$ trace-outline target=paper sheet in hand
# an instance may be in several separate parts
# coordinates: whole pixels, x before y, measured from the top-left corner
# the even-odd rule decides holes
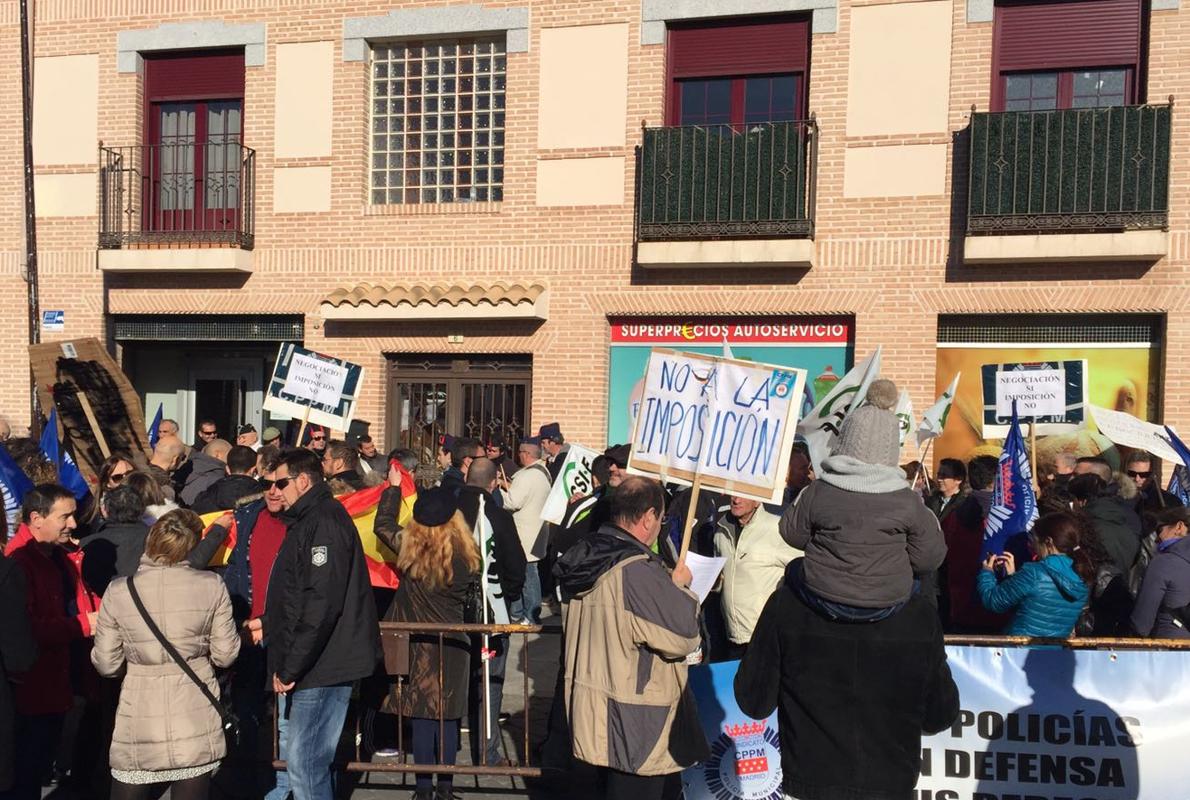
[[[726,559],[721,557],[705,557],[691,551],[687,552],[686,563],[693,576],[691,590],[698,596],[700,603],[705,602],[725,564]]]

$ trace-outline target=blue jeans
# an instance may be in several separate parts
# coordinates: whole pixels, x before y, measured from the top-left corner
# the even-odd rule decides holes
[[[333,800],[334,788],[331,766],[340,739],[352,689],[352,683],[291,691],[286,697],[287,735],[283,752],[289,773],[289,781],[294,800]]]
[[[277,705],[278,713],[277,725],[278,731],[278,757],[283,760],[287,759],[288,732],[289,728],[288,709],[288,696],[279,696]],[[287,800],[290,794],[290,776],[288,770],[277,770],[275,774],[275,781],[273,787],[264,796],[264,800]]]
[[[540,562],[531,562],[526,564],[525,579],[521,599],[513,604],[514,617],[517,611],[521,612],[528,624],[536,624],[540,623],[540,614],[542,602],[542,592],[538,567]]]

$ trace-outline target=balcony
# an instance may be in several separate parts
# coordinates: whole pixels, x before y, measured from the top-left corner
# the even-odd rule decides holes
[[[191,142],[119,147],[100,147],[99,264],[102,270],[121,272],[158,271],[224,272],[251,272],[255,216],[255,151],[230,139],[226,141]]]
[[[973,113],[969,130],[969,169],[967,229],[963,255],[967,263],[1002,263],[1048,261],[1156,261],[1168,251],[1168,212],[1172,105],[1147,105],[1057,111]]]
[[[743,126],[701,126],[644,128],[642,145],[637,149],[638,173],[636,228],[637,263],[644,268],[727,267],[805,267],[812,266],[818,135],[815,120],[760,123]]]

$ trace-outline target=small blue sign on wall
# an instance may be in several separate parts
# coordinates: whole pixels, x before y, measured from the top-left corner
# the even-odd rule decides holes
[[[65,310],[46,310],[42,312],[42,330],[47,331],[63,331],[65,326]]]

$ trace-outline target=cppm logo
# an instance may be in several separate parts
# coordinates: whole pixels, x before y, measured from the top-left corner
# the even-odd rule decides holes
[[[719,800],[780,800],[783,796],[778,733],[764,721],[749,721],[744,723],[725,725],[722,733],[711,746],[711,758],[703,765],[703,777],[710,792]]]

